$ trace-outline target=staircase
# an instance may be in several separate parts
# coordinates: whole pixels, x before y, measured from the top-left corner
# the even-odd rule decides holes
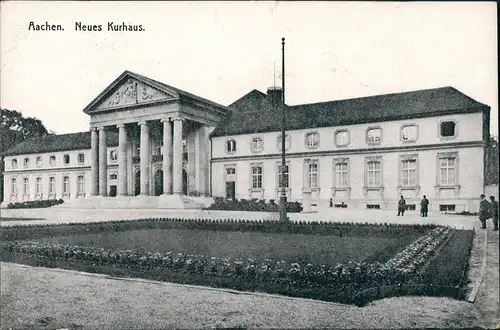
[[[137,196],[133,197],[127,196],[110,197],[92,196],[81,199],[68,201],[62,204],[52,207],[58,209],[201,209],[208,206],[213,202],[213,198],[201,197],[192,197],[176,195],[163,195],[159,196]]]

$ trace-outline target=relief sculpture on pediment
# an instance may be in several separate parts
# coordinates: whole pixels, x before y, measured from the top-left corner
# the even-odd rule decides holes
[[[132,79],[128,79],[127,83],[120,87],[108,101],[107,106],[112,106],[125,105],[137,103],[137,82]]]
[[[138,99],[139,103],[144,102],[148,102],[165,99],[172,98],[172,96],[164,93],[152,87],[142,83],[139,83],[138,88],[139,93],[139,97]]]

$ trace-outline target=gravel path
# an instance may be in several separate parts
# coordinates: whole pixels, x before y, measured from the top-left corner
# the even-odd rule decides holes
[[[55,269],[39,268],[7,263],[1,263],[1,307],[2,311],[1,328],[29,329],[62,328],[109,329],[182,328],[220,328],[224,327],[263,328],[378,328],[471,327],[476,325],[474,306],[466,302],[443,298],[411,297],[380,300],[364,308],[263,295],[237,294],[222,291],[157,282],[110,279],[101,275],[94,275]]]

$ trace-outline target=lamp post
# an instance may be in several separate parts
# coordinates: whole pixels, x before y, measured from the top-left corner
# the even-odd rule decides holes
[[[285,152],[285,139],[286,141],[285,132],[286,119],[285,108],[285,56],[285,38],[282,38],[282,92],[281,107],[282,113],[281,152],[282,163],[281,166],[281,182],[280,205],[280,222],[284,222],[288,220],[287,217],[286,203],[287,199],[286,194],[286,190],[285,186],[288,178],[287,170],[285,171],[286,167]],[[287,178],[285,178],[285,174],[287,175]]]

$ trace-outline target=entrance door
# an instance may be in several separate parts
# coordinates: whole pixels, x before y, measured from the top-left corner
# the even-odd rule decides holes
[[[137,171],[135,175],[135,181],[134,196],[138,196],[140,193],[140,171]]]
[[[155,172],[154,181],[154,196],[158,196],[162,194],[163,192],[163,171],[160,169]]]
[[[111,185],[110,188],[109,196],[112,197],[116,197],[117,193],[117,186],[115,185]]]
[[[182,176],[183,182],[182,180],[183,195],[187,196],[187,190],[188,186],[187,181],[187,174],[186,170],[183,169],[182,172],[183,178]]]
[[[229,198],[234,199],[235,197],[235,182],[233,181],[227,181],[226,184],[226,198]]]

